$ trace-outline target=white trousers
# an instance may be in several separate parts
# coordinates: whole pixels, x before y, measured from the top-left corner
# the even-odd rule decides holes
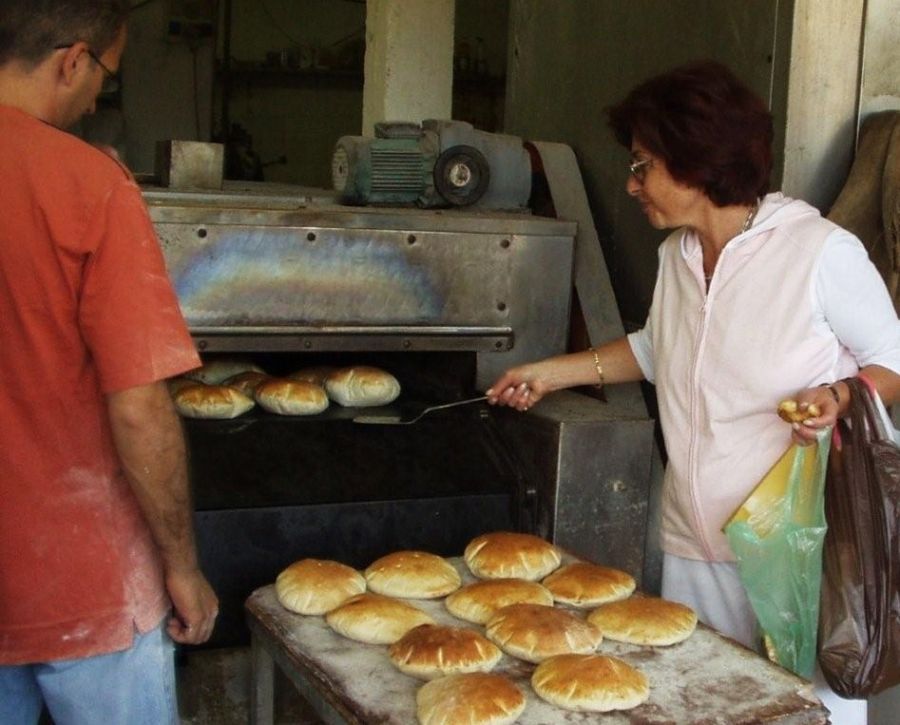
[[[664,598],[685,604],[693,608],[703,623],[757,652],[761,652],[760,638],[756,618],[740,580],[736,564],[727,562],[708,562],[687,559],[664,553],[661,594]],[[846,700],[830,690],[817,666],[813,679],[816,694],[830,711],[832,725],[867,725],[867,700]]]

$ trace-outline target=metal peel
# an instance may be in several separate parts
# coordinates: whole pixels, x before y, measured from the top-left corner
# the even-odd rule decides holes
[[[404,420],[398,415],[387,414],[377,415],[379,414],[357,416],[352,419],[354,423],[387,425],[408,425],[416,422],[426,415],[434,411],[459,406],[483,401],[487,399],[487,396],[479,396],[479,397],[438,405],[427,407],[421,411],[414,417],[410,419]]]

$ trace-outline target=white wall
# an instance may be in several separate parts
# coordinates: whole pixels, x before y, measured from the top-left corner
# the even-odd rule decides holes
[[[860,123],[868,114],[880,111],[900,109],[900,3],[896,0],[868,0],[866,12],[862,79],[860,105]]]

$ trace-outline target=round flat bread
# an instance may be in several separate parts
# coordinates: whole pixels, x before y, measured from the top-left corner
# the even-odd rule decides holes
[[[350,639],[370,644],[393,644],[413,628],[425,624],[434,624],[434,620],[428,614],[408,603],[380,595],[366,592],[350,598],[340,606],[326,614],[326,622],[336,632]]]
[[[422,685],[416,696],[418,722],[422,725],[512,725],[525,708],[526,702],[525,694],[510,680],[498,674],[478,673],[449,675]]]
[[[325,387],[330,398],[343,406],[361,407],[386,405],[396,399],[400,393],[400,384],[393,375],[381,369],[362,366],[355,366],[337,370],[328,375],[325,382]]]
[[[329,366],[316,366],[301,369],[287,375],[288,379],[304,382],[309,382],[324,387],[328,375],[334,372],[336,368]]]
[[[420,551],[398,551],[376,560],[364,571],[368,586],[374,592],[389,596],[408,598],[432,599],[447,595],[460,587],[461,581],[459,574],[451,564],[440,556]]]
[[[572,612],[547,606],[528,604],[514,604],[501,609],[486,623],[486,636],[506,653],[523,660],[536,663],[555,655],[571,653],[593,653],[602,640],[602,632]]]
[[[320,413],[328,407],[329,401],[324,389],[317,385],[309,383],[279,378],[272,378],[261,383],[255,388],[254,396],[259,405],[270,412],[282,415],[312,415]]]
[[[649,684],[646,676],[620,659],[611,656],[570,654],[552,657],[541,663],[534,671],[531,680],[534,691],[544,700],[554,705],[568,710],[601,712],[631,709],[645,702],[649,696]]]
[[[490,671],[502,657],[501,650],[479,633],[471,629],[434,625],[422,625],[411,630],[389,648],[389,656],[394,665],[403,673],[423,679],[432,679],[450,674]]]
[[[341,563],[329,560],[303,559],[290,565],[278,575],[275,585],[277,599],[287,610],[306,615],[319,615],[329,612],[347,601],[350,597],[364,592],[366,588],[365,579],[358,571]]]
[[[628,599],[603,605],[588,615],[587,620],[601,630],[605,636],[612,640],[640,645],[663,646],[674,644],[685,640],[694,632],[697,622],[697,615],[689,606],[655,597],[632,597]]]
[[[260,367],[250,361],[234,358],[219,358],[205,362],[201,367],[185,373],[184,377],[210,385],[220,385],[227,379],[241,372],[249,371],[264,372]]]
[[[239,373],[226,379],[222,384],[236,388],[246,395],[252,397],[260,384],[265,381],[271,378],[264,373],[252,370]]]
[[[448,596],[445,601],[446,608],[455,617],[478,624],[484,624],[501,608],[512,604],[525,603],[553,606],[553,595],[540,584],[522,579],[490,579],[476,582],[465,586]]]
[[[183,387],[173,394],[173,401],[177,411],[183,416],[191,418],[224,419],[231,419],[243,414],[255,406],[253,399],[245,395],[238,390],[227,386],[209,385],[196,383],[189,386]]]
[[[628,574],[619,570],[582,562],[578,562],[558,568],[541,582],[551,593],[555,601],[582,608],[594,607],[604,603],[621,600],[631,596],[636,586],[635,580]]]
[[[486,579],[499,578],[519,578],[533,581],[541,579],[557,568],[561,562],[560,552],[556,547],[540,538],[529,534],[506,532],[495,532],[477,536],[467,546],[464,553],[464,559],[471,572],[477,577]]]

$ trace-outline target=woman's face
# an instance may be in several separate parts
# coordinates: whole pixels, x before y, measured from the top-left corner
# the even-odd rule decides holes
[[[674,179],[670,174],[664,161],[647,150],[636,138],[632,143],[631,158],[631,172],[626,183],[626,191],[639,202],[651,225],[659,230],[684,226],[695,226],[707,198],[703,192],[696,188],[688,186]]]

